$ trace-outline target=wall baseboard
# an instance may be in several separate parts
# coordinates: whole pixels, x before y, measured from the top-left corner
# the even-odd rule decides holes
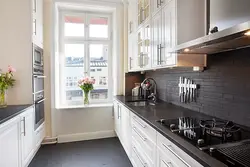
[[[61,135],[58,136],[58,143],[63,143],[72,142],[88,140],[98,139],[107,138],[116,137],[115,131],[111,130],[109,131],[100,131],[96,132],[82,133],[73,134]]]

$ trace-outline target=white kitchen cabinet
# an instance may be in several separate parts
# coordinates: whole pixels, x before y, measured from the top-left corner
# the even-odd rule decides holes
[[[157,161],[158,167],[162,167],[163,166],[165,167],[164,164],[169,164],[169,166],[178,167],[202,167],[202,165],[195,160],[182,150],[166,138],[159,133],[157,133],[157,150],[158,148],[157,155]]]
[[[169,1],[171,0],[151,0],[151,12],[153,16],[158,12],[159,12],[159,10],[163,7],[164,7],[165,4]]]
[[[115,130],[118,137],[128,156],[129,158],[131,155],[131,133],[130,116],[130,111],[125,107],[123,105],[116,101],[114,101],[114,120]]]
[[[128,38],[128,71],[131,71],[136,70],[137,64],[136,65],[137,61],[136,46],[137,45],[136,40],[136,38],[135,33],[133,33],[129,35]]]
[[[147,21],[148,21],[151,15],[150,12],[150,0],[137,0],[137,23],[139,28],[141,24],[142,25]]]
[[[193,67],[195,66],[202,67],[206,66],[206,55],[186,55],[175,53],[171,53],[170,50],[175,46],[183,43],[197,38],[205,35],[205,0],[192,0],[188,1],[176,0],[167,0],[164,5],[161,6],[160,10],[153,16],[152,21],[152,37],[153,39],[151,43],[152,49],[152,65],[153,69],[159,68],[174,67]]]
[[[152,66],[155,67],[160,66],[162,63],[161,58],[161,54],[160,49],[162,41],[162,21],[161,12],[158,12],[153,18],[151,24],[152,29],[151,31],[152,35],[151,33],[152,40],[151,44],[152,50]]]
[[[3,167],[21,167],[21,163],[20,144],[20,121],[18,116],[17,118],[13,118],[13,119],[1,125],[0,126],[0,166]]]
[[[181,167],[179,166],[178,166],[170,159],[168,155],[167,155],[160,149],[158,149],[157,154],[157,167]]]
[[[28,166],[29,162],[30,162],[33,155],[34,149],[34,121],[35,123],[34,116],[34,107],[30,108],[22,114],[20,115],[21,125],[21,142],[22,160],[22,165],[23,167]]]
[[[43,48],[43,0],[32,0],[33,6],[33,43],[34,43],[38,46],[42,48]]]
[[[35,108],[31,107],[25,111],[21,114],[3,124],[0,125],[0,166],[3,167],[27,167],[31,161],[35,154],[35,151],[37,151],[37,147],[35,147],[34,140],[34,109]]]
[[[136,42],[133,49],[135,53],[131,57],[129,61],[129,66],[131,70],[129,71],[139,70],[143,70],[150,69],[151,67],[151,30],[151,26],[148,21],[147,23],[143,24],[145,25],[139,29],[136,33]],[[130,47],[132,47],[131,45]]]
[[[136,18],[137,12],[136,14],[137,8],[137,0],[129,0],[128,3],[128,31],[129,31],[128,33],[130,34],[135,33],[138,26],[137,21],[137,16]]]
[[[175,1],[171,1],[163,8],[162,13],[162,33],[161,50],[160,48],[161,55],[162,65],[170,66],[174,66],[176,63],[176,53],[173,53],[169,52],[169,49],[174,48],[172,47],[176,46],[176,25],[177,21],[176,16],[176,10]]]
[[[125,107],[121,105],[121,133],[122,143],[125,150],[129,158],[131,155],[131,133],[130,116],[130,111]]]
[[[114,123],[115,131],[119,139],[121,139],[121,114],[120,116],[121,108],[119,102],[115,101],[114,102]]]
[[[40,146],[45,136],[45,124],[44,122],[41,126],[36,129],[35,134],[34,141],[35,139],[35,150],[37,150]]]

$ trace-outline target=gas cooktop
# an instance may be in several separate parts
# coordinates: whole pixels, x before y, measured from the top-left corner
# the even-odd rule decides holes
[[[157,121],[162,125],[166,127],[174,133],[183,138],[190,143],[198,148],[203,151],[231,167],[235,166],[240,167],[250,167],[250,131],[246,128],[244,128],[236,124],[231,121],[218,120],[214,119],[209,120],[197,118],[189,117],[182,117],[176,119],[168,120],[162,119]]]

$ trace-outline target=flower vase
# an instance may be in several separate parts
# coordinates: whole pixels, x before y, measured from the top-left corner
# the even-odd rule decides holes
[[[0,108],[3,108],[7,107],[7,90],[0,90]]]
[[[89,105],[89,91],[84,91],[84,105]]]

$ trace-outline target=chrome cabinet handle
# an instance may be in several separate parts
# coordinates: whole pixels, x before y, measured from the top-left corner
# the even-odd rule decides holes
[[[135,147],[133,147],[133,150],[137,157],[140,161],[143,166],[143,167],[147,167],[147,163],[144,162],[139,155]]]
[[[164,160],[161,161],[168,167],[170,167],[173,166],[171,165],[171,162],[167,162],[167,163]],[[170,166],[171,165],[171,166]]]
[[[185,160],[182,159],[184,158],[182,158],[176,153],[171,149],[171,145],[166,145],[162,143],[163,146],[173,154],[181,161],[186,165],[186,166],[191,167]]]
[[[33,19],[33,34],[36,35],[37,35],[37,23],[36,19]]]
[[[22,120],[20,120],[24,123],[23,124],[24,131],[22,132],[25,137],[26,135],[26,124],[25,126],[26,122],[26,118],[24,116]]]
[[[121,107],[122,106],[118,105],[118,119],[122,118],[121,117]]]
[[[159,54],[160,60],[160,64],[162,64],[162,49],[161,51],[162,47],[162,44],[160,44],[159,47]]]
[[[136,122],[141,126],[141,127],[146,128],[146,125],[144,125],[139,121],[137,120],[135,116],[133,116],[133,118],[135,121]]]
[[[133,22],[131,20],[129,23],[129,30],[130,28],[129,32],[132,33],[132,28]]]
[[[143,137],[138,131],[136,127],[133,127],[133,129],[140,138],[144,141],[148,140],[146,139],[148,138]]]
[[[161,7],[160,6],[159,0],[157,0],[157,8]]]
[[[34,75],[35,78],[40,78],[38,79],[45,78],[46,78],[46,76]]]
[[[141,57],[141,67],[143,68],[145,66],[144,63],[143,58],[144,60],[144,54],[142,52]]]
[[[132,57],[128,58],[131,60],[129,60],[130,62],[130,69],[132,69]]]
[[[46,98],[45,98],[37,102],[36,103],[36,104],[40,104],[42,102],[46,100]]]

